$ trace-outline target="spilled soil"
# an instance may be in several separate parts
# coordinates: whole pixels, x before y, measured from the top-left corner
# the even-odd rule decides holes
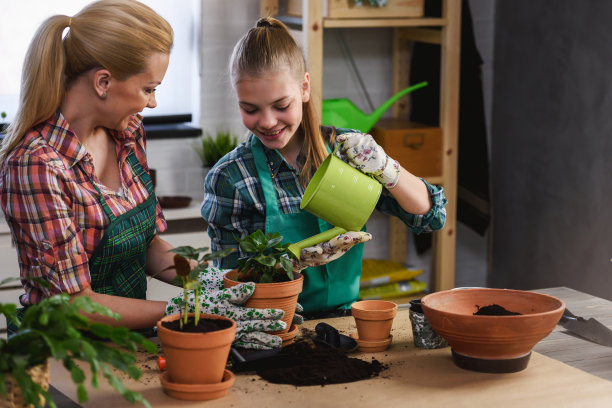
[[[378,376],[378,374],[388,367],[374,358],[370,362],[348,356],[343,352],[323,343],[316,342],[311,339],[305,338],[283,348],[276,354],[264,359],[248,361],[245,363],[233,366],[231,371],[254,371],[262,378],[272,383],[305,386],[335,384],[353,382]],[[248,352],[240,350],[248,360]]]

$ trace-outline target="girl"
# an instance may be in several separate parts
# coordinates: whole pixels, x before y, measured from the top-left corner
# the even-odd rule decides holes
[[[144,129],[139,111],[156,107],[155,88],[161,84],[167,68],[173,40],[173,30],[164,19],[147,6],[132,0],[103,0],[90,4],[75,16],[56,15],[46,20],[39,29],[30,46],[24,65],[20,107],[0,150],[0,202],[17,250],[24,293],[20,298],[21,304],[26,307],[54,294],[66,293],[72,296],[87,296],[122,316],[120,322],[93,314],[91,319],[135,329],[152,327],[166,313],[174,313],[182,295],[178,294],[167,302],[146,300],[147,273],[170,283],[174,277],[172,247],[157,234],[166,230],[166,223],[154,194],[146,158]],[[254,284],[224,292],[222,281],[216,278],[205,282],[206,292],[200,305],[188,304],[191,310],[198,306],[205,313],[226,314],[238,321],[237,337],[243,347],[258,347],[263,330],[283,328],[282,311],[249,310],[239,306],[254,292]]]
[[[279,231],[288,242],[297,242],[331,226],[298,208],[305,188],[314,172],[337,143],[342,143],[339,154],[349,164],[377,178],[386,188],[377,205],[379,211],[399,217],[417,233],[440,229],[444,226],[446,200],[441,188],[430,185],[402,168],[379,147],[371,136],[344,129],[321,128],[310,100],[310,80],[302,53],[285,25],[272,17],[260,20],[235,46],[230,63],[230,77],[237,96],[243,123],[251,133],[248,139],[227,155],[211,170],[205,181],[202,214],[208,223],[213,250],[236,246],[234,236],[243,236],[259,229],[271,232]],[[306,260],[304,288],[299,300],[306,313],[347,309],[358,297],[363,245],[370,237],[365,232],[349,232],[317,247],[303,250],[301,258]],[[236,251],[234,255],[216,262],[219,266],[233,269],[240,254]]]

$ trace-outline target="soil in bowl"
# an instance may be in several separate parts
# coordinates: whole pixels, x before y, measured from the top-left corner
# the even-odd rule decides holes
[[[501,316],[520,315],[522,313],[510,311],[506,309],[502,306],[495,304],[490,305],[481,307],[476,304],[477,312],[473,313],[475,315]]]
[[[232,326],[231,321],[214,319],[200,318],[197,326],[193,325],[193,320],[194,319],[190,318],[187,325],[183,325],[183,327],[181,330],[179,319],[173,321],[167,322],[162,322],[162,326],[170,330],[186,332],[197,333],[203,333],[216,331],[226,329]]]
[[[307,339],[299,339],[294,343],[287,346],[277,353],[270,357],[252,361],[242,371],[254,371],[261,377],[270,382],[280,384],[289,384],[297,386],[305,386],[335,384],[353,382],[378,376],[387,366],[373,358],[370,362],[355,358],[348,357],[345,353],[326,344]]]

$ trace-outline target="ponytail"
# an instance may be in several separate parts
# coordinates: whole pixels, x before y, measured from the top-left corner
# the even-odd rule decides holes
[[[65,84],[64,71],[66,63],[66,58],[62,41],[62,34],[65,28],[69,26],[70,16],[57,15],[47,19],[37,31],[28,50],[23,64],[20,97],[16,116],[8,128],[0,150],[0,166],[30,128],[46,120],[53,115],[58,108],[64,96],[65,90]]]

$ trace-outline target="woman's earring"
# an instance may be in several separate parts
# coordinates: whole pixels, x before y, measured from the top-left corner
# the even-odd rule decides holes
[[[107,98],[107,94],[105,93],[104,93],[100,95],[100,98],[104,100],[105,99]]]

